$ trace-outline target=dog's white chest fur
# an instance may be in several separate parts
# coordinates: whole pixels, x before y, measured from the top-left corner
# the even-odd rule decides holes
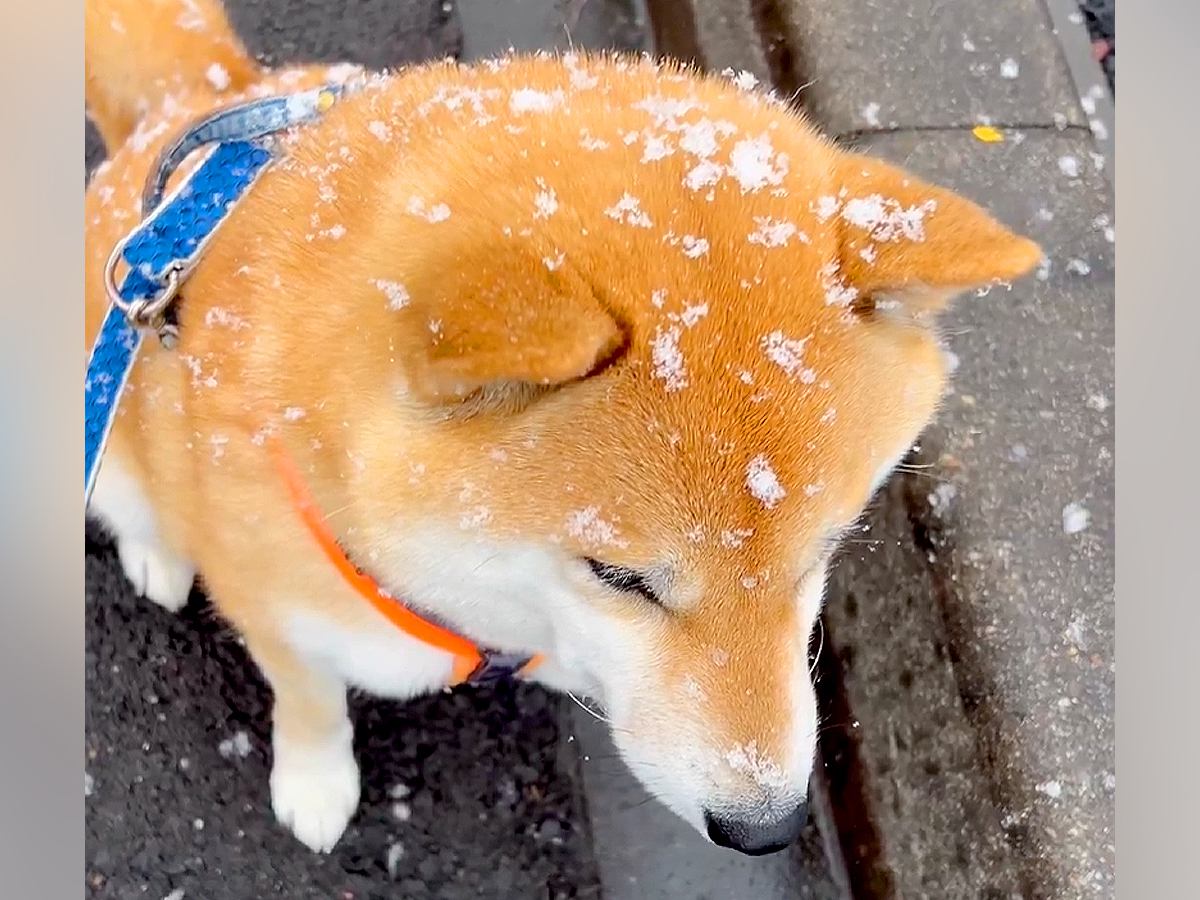
[[[542,554],[529,549],[475,541],[431,528],[423,529],[420,537],[394,537],[386,568],[396,573],[387,583],[402,583],[441,615],[464,624],[464,633],[474,641],[501,649],[520,648],[530,652],[547,652],[551,634],[547,619],[537,611],[570,595],[561,575]],[[305,658],[352,685],[384,697],[402,699],[446,685],[450,674],[450,656],[406,634],[365,605],[354,615],[337,618],[309,609],[290,612],[284,629],[290,645]]]
[[[404,633],[380,616],[367,618],[366,627],[347,625],[315,612],[297,611],[290,615],[285,625],[286,635],[293,648],[312,664],[320,666],[346,683],[379,696],[395,699],[406,699],[446,684],[450,673],[450,657]]]

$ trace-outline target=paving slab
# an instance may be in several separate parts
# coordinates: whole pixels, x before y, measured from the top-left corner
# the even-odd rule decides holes
[[[910,462],[919,467],[894,479],[862,532],[839,564],[831,585],[825,623],[839,662],[833,674],[859,726],[838,739],[857,772],[832,766],[833,804],[846,821],[844,838],[855,887],[880,896],[1111,897],[1114,871],[1113,322],[1113,256],[1110,188],[1090,133],[1049,129],[1010,133],[1003,144],[981,144],[968,132],[914,132],[868,136],[862,146],[984,203],[1002,220],[1044,244],[1050,268],[1012,287],[962,299],[944,323],[947,342],[958,361],[953,394]]]
[[[635,51],[647,49],[645,12],[642,0],[471,0],[456,0],[455,7],[464,31],[462,58],[469,60],[495,56],[512,49],[526,51],[565,49],[573,47]]]
[[[304,61],[337,62],[352,61],[371,69],[396,68],[411,63],[460,54],[463,36],[452,4],[437,0],[287,0],[221,0],[239,36],[260,61],[270,66]]]
[[[647,0],[657,48],[660,52],[701,65],[713,71],[721,71],[727,68],[749,71],[763,83],[772,83],[772,66],[762,36],[756,14],[762,0]]]
[[[808,85],[802,101],[811,114],[835,135],[906,128],[970,127],[986,121],[998,125],[1050,126],[1057,121],[1070,125],[1085,125],[1069,72],[1041,0],[983,2],[968,0],[778,0],[779,12],[788,23]]]

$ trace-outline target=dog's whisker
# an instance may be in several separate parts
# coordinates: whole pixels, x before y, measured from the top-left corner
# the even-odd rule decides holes
[[[348,511],[352,508],[353,504],[345,504],[347,505],[323,512],[323,519],[327,522],[340,515]]]
[[[594,710],[578,697],[574,692],[567,690],[566,693],[578,706],[599,721],[611,726],[612,724],[611,720]]]
[[[818,617],[817,621],[820,631],[820,638],[817,650],[813,657],[812,662],[809,667],[809,676],[811,677],[818,665],[823,648],[825,636],[825,630],[822,617]]]

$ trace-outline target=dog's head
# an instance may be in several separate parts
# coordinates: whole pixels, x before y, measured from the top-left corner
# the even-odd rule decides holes
[[[719,843],[758,853],[789,843],[801,824],[819,723],[807,656],[831,551],[935,412],[948,375],[935,328],[935,315],[958,291],[1020,276],[1038,261],[1039,250],[957,195],[818,138],[797,115],[720,79],[701,80],[638,63],[527,61],[492,71],[444,70],[391,99],[406,110],[405,163],[378,188],[384,196],[356,261],[338,276],[355,325],[352,370],[362,390],[346,404],[353,430],[359,533],[384,576],[463,615],[459,622],[481,638],[548,654],[548,671],[569,671],[602,702],[623,757],[654,794]]]

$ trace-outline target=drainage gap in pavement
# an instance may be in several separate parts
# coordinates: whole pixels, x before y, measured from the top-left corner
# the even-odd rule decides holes
[[[645,0],[647,16],[656,53],[674,58],[696,66],[704,66],[692,3],[678,0]]]
[[[750,0],[751,10],[767,61],[775,89],[790,102],[797,102],[799,94],[806,82],[800,70],[800,59],[797,51],[798,43],[791,34],[775,0]]]
[[[913,544],[927,561],[933,600],[948,642],[947,656],[962,709],[975,735],[977,757],[995,810],[1004,810],[1008,805],[1001,791],[1001,774],[996,771],[995,747],[1001,746],[999,721],[1006,714],[994,700],[1001,695],[982,664],[971,657],[970,641],[959,637],[978,633],[969,609],[958,597],[945,561],[954,542],[928,501],[928,485],[910,473],[897,476],[902,490],[902,501],[911,530]],[[1022,896],[1035,897],[1040,895],[1039,886],[1055,883],[1052,873],[1046,870],[1047,861],[1027,847],[1023,825],[1004,826],[1002,832],[1005,840],[1015,853],[1014,875],[1020,884]],[[935,463],[937,455],[929,453],[926,446],[924,454],[910,461],[926,468]]]
[[[827,836],[834,845],[829,856],[840,850],[842,877],[851,897],[890,898],[896,896],[894,879],[882,860],[881,839],[874,823],[859,757],[858,741],[855,732],[857,722],[844,690],[843,667],[851,664],[850,649],[840,652],[829,639],[829,628],[822,617],[820,625],[824,637],[821,650],[815,660],[815,684],[822,725],[820,732],[819,755],[824,764],[823,777],[829,801],[830,826],[835,833]]]

